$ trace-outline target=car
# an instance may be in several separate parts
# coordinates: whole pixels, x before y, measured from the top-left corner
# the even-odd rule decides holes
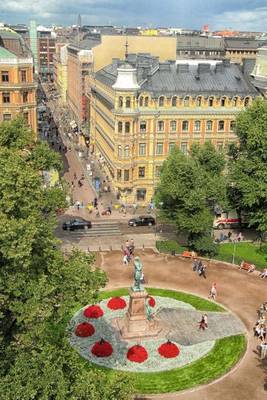
[[[223,229],[236,228],[240,227],[241,223],[241,219],[239,218],[218,218],[218,219],[214,221],[213,226],[214,229]]]
[[[150,216],[138,216],[140,217],[130,219],[128,222],[128,226],[150,226],[155,225],[156,222],[154,217]]]
[[[71,231],[78,230],[82,230],[82,229],[86,230],[92,227],[92,225],[91,221],[87,221],[82,219],[71,219],[73,220],[65,221],[62,225],[62,229],[65,230]]]

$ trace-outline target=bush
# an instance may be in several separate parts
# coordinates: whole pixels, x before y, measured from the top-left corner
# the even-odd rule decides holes
[[[156,247],[160,253],[167,253],[171,254],[175,252],[177,254],[181,254],[185,249],[184,247],[180,245],[177,241],[173,240],[168,240],[164,241],[156,241]]]
[[[214,243],[212,238],[208,235],[202,235],[204,236],[197,237],[191,240],[189,244],[190,248],[194,249],[199,255],[213,257],[218,254],[218,245]]]

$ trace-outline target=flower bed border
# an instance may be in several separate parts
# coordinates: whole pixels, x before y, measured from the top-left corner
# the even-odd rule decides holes
[[[186,366],[170,370],[159,372],[142,373],[134,372],[120,372],[120,374],[124,374],[131,377],[134,382],[136,392],[144,394],[155,394],[175,392],[188,389],[199,385],[203,385],[215,380],[224,375],[231,370],[245,353],[247,345],[245,335],[237,335],[217,340],[214,347],[209,354]],[[149,294],[157,296],[168,297],[181,301],[187,302],[199,310],[206,311],[211,311],[224,312],[225,310],[222,306],[194,295],[183,292],[162,289],[150,288],[146,288]],[[103,291],[99,294],[100,300],[118,296],[124,296],[128,294],[128,289],[123,288],[107,291]],[[81,361],[86,368],[102,370],[110,376],[118,372],[112,369],[107,368],[88,362],[86,364],[82,358]]]

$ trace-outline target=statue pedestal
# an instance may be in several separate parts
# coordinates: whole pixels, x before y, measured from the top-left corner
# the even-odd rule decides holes
[[[129,291],[130,299],[128,311],[124,317],[116,319],[117,326],[123,339],[130,339],[141,338],[146,337],[157,336],[161,330],[161,328],[158,322],[154,320],[148,321],[146,313],[146,300],[148,296],[146,290],[139,291],[135,291],[131,288]]]

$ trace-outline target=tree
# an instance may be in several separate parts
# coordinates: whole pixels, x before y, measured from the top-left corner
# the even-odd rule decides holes
[[[197,146],[193,146],[191,154],[187,157],[176,148],[164,163],[161,171],[160,182],[156,191],[156,201],[158,205],[162,203],[161,210],[162,214],[169,220],[174,222],[178,230],[188,233],[188,244],[197,250],[203,252],[203,243],[209,250],[215,251],[215,247],[211,245],[211,233],[213,221],[213,208],[216,203],[224,204],[226,199],[225,180],[222,173],[224,166],[223,156],[217,152],[211,144],[207,143],[203,147]],[[199,249],[197,244],[200,243],[201,238],[201,245]]]
[[[260,99],[256,99],[252,105],[238,115],[236,122],[236,133],[239,139],[239,145],[231,152],[229,196],[232,204],[239,212],[244,214],[248,220],[250,226],[255,226],[258,231],[262,233],[267,232],[267,127],[267,104],[266,100]]]
[[[107,281],[106,274],[95,266],[95,257],[75,249],[67,255],[62,254],[59,243],[54,234],[56,210],[64,205],[65,194],[61,188],[61,182],[53,188],[45,186],[42,177],[42,170],[59,167],[58,159],[47,147],[31,140],[31,131],[16,120],[0,128],[0,351],[0,399],[8,400],[17,399],[55,400],[64,399],[82,400],[88,398],[88,394],[92,389],[93,399],[115,400],[114,389],[118,390],[118,399],[125,400],[132,391],[132,387],[124,375],[116,374],[109,378],[103,373],[86,369],[82,360],[69,345],[66,326],[76,308],[97,301],[99,289],[104,287]],[[13,140],[8,137],[9,126]],[[17,130],[22,129],[22,139]]]

